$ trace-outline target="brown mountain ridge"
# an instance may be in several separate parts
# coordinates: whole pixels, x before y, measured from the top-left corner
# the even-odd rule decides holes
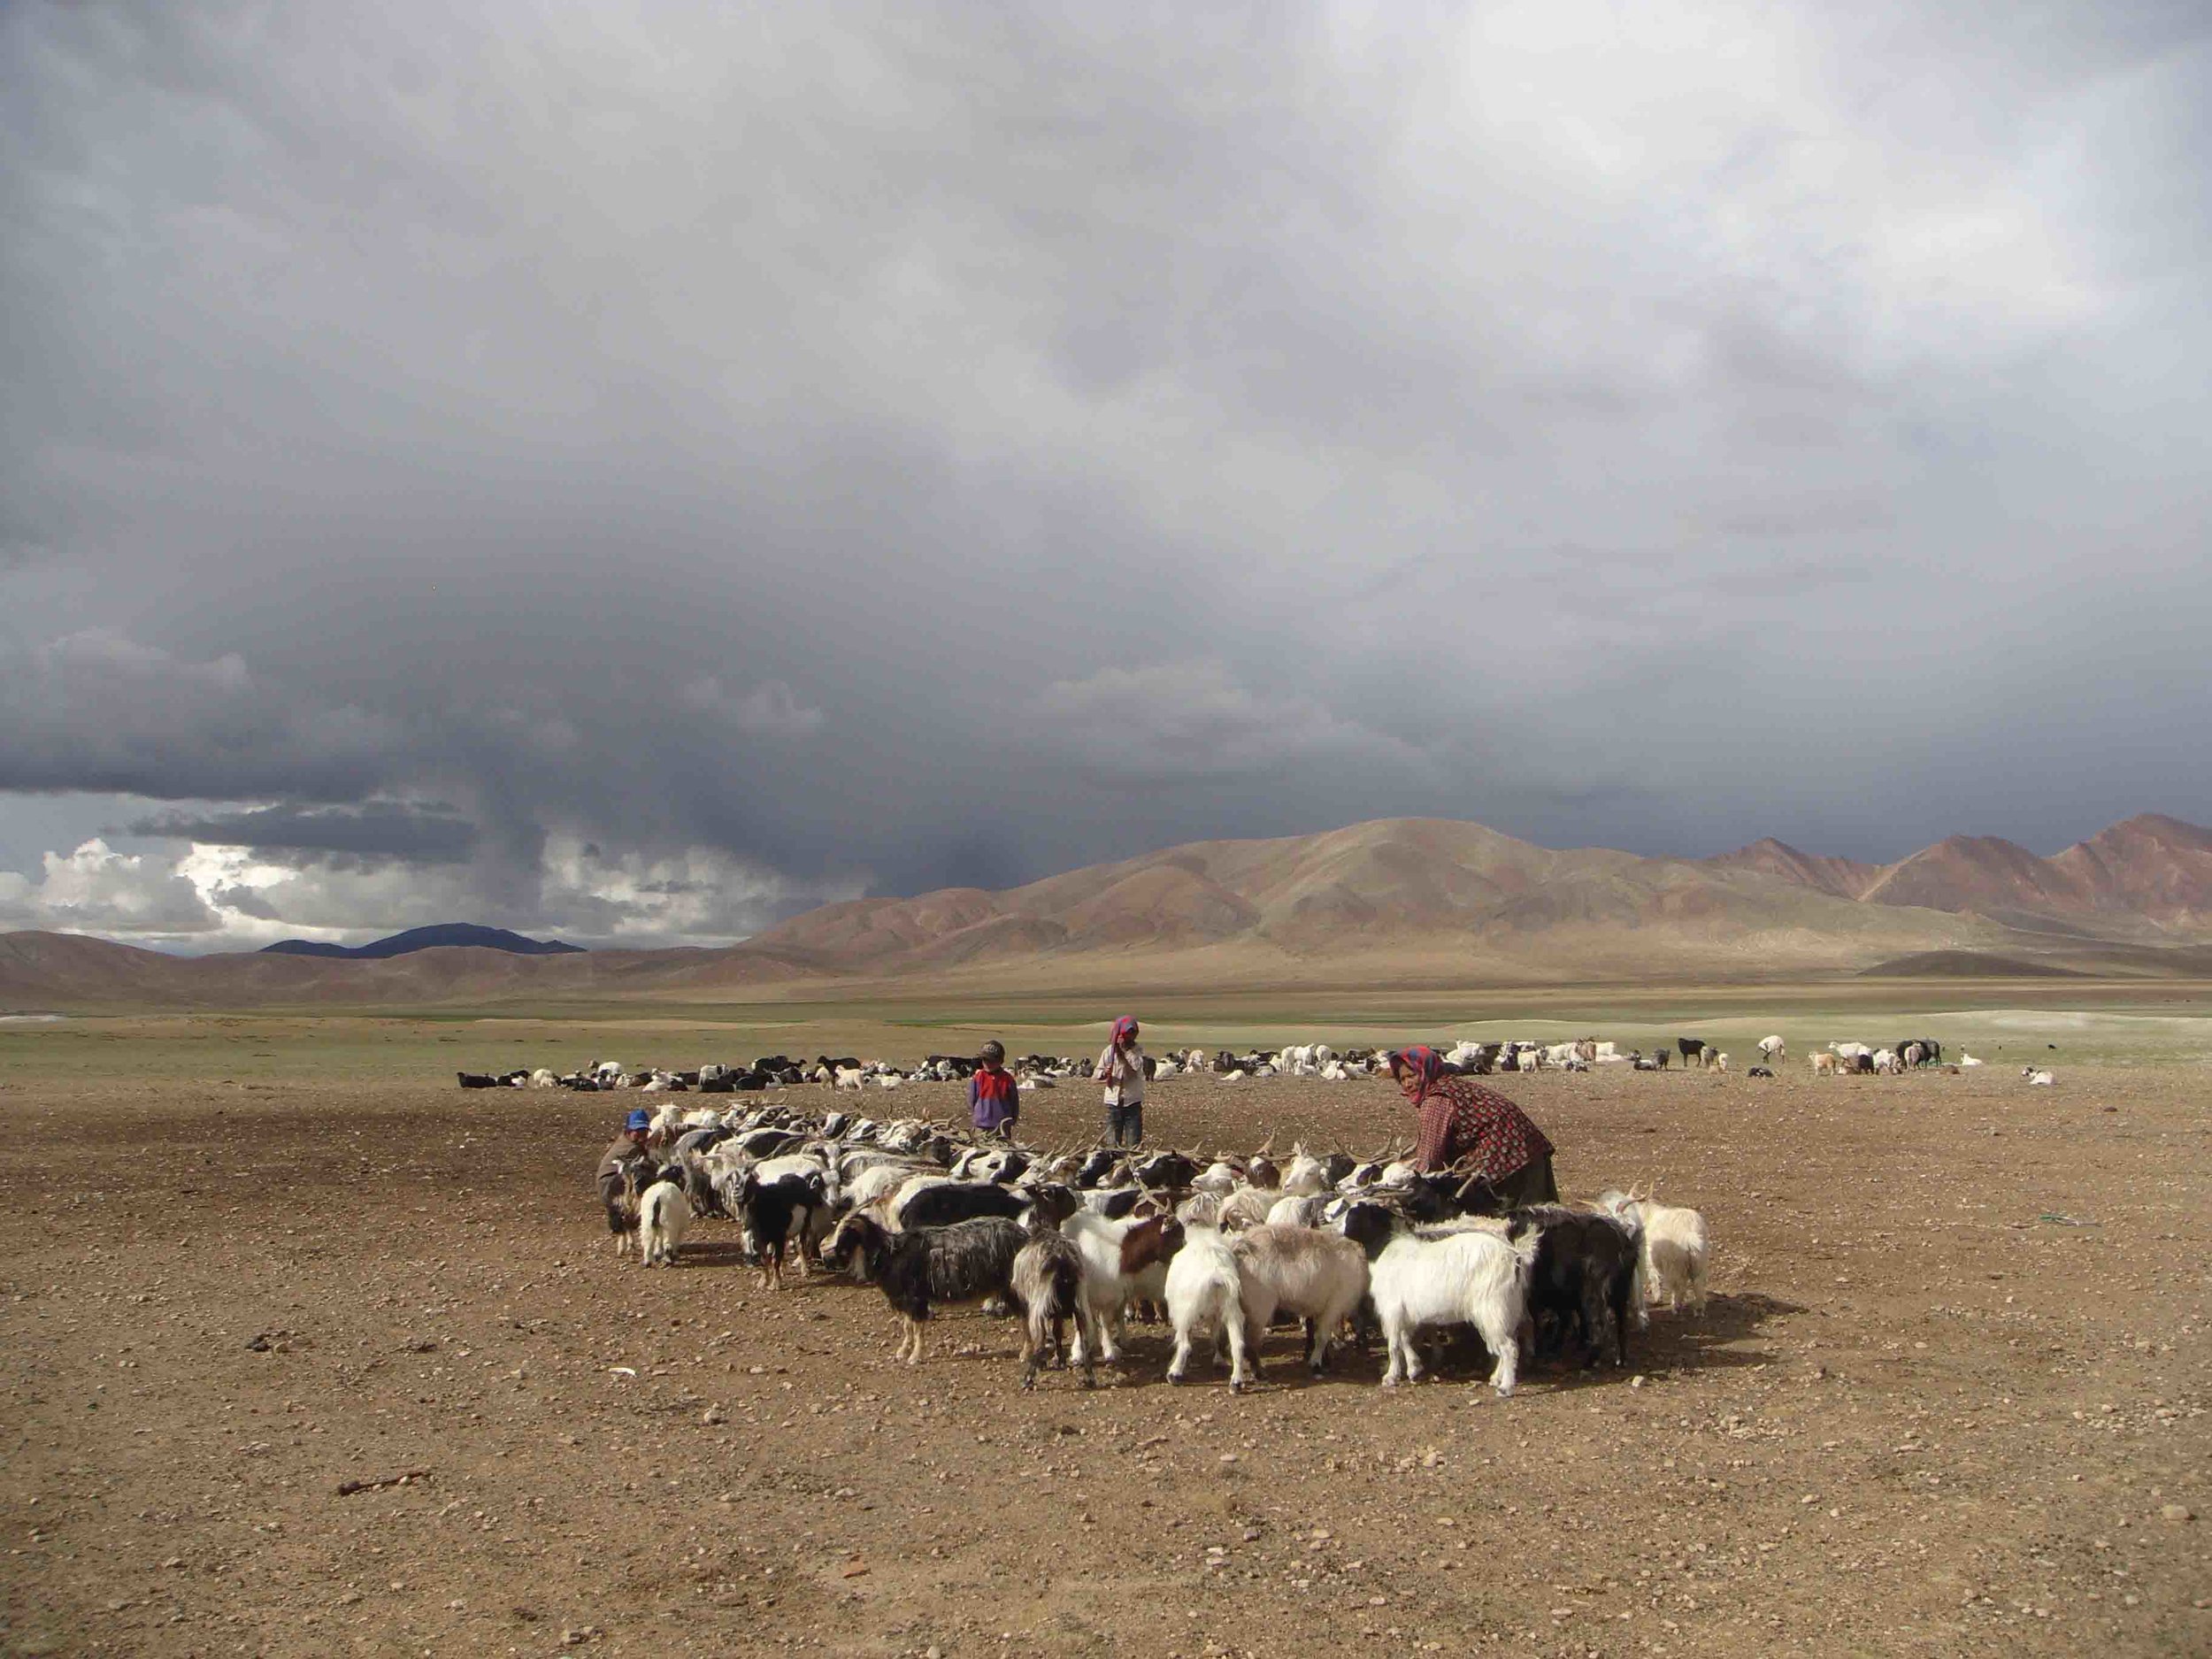
[[[2212,831],[2153,814],[2127,820],[2047,859],[1999,838],[1955,836],[1886,866],[1808,854],[1770,839],[1708,859],[1648,857],[1603,849],[1548,849],[1462,820],[1386,818],[1304,836],[1195,842],[996,892],[964,888],[826,905],[726,949],[616,950],[536,957],[462,946],[373,961],[249,953],[185,958],[88,938],[46,933],[0,934],[0,1010],[133,1007],[411,1006],[591,998],[739,998],[837,983],[933,982],[969,989],[1119,985],[1483,984],[1900,973],[2202,974],[2212,939]]]

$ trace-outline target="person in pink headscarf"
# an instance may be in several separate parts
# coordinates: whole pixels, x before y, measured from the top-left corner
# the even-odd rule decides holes
[[[1106,1141],[1112,1146],[1139,1146],[1142,1137],[1142,1111],[1147,1061],[1139,1042],[1140,1024],[1133,1016],[1124,1016],[1115,1020],[1110,1042],[1100,1056],[1094,1077],[1105,1085]]]

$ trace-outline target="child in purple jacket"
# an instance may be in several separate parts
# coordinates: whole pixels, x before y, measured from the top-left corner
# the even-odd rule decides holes
[[[979,1055],[979,1066],[971,1079],[970,1095],[972,1124],[979,1131],[995,1133],[1010,1141],[1018,1115],[1018,1098],[1015,1078],[1003,1068],[1004,1050],[1001,1043],[993,1040],[983,1044]]]

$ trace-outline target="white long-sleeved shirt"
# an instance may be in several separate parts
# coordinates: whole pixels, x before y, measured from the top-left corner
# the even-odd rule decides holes
[[[1110,1106],[1141,1105],[1144,1096],[1145,1056],[1140,1044],[1118,1051],[1110,1043],[1102,1051],[1094,1071],[1094,1079],[1105,1081],[1104,1102]]]

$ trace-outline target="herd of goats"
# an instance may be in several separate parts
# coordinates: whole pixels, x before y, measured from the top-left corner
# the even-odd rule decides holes
[[[922,1358],[926,1322],[938,1305],[976,1302],[1020,1318],[1023,1386],[1049,1361],[1094,1380],[1095,1363],[1121,1361],[1127,1318],[1165,1319],[1174,1337],[1168,1379],[1184,1380],[1199,1342],[1228,1359],[1233,1390],[1255,1381],[1262,1341],[1279,1322],[1302,1322],[1305,1363],[1319,1376],[1340,1341],[1384,1342],[1386,1386],[1417,1379],[1428,1370],[1419,1334],[1469,1328],[1486,1349],[1498,1394],[1513,1392],[1524,1354],[1624,1366],[1632,1331],[1647,1328],[1652,1307],[1703,1311],[1709,1241],[1702,1216],[1634,1192],[1607,1191],[1593,1202],[1509,1209],[1480,1177],[1423,1172],[1395,1147],[1363,1157],[1298,1145],[1279,1156],[1271,1141],[1248,1155],[1098,1148],[1048,1151],[919,1118],[879,1121],[826,1102],[825,1110],[781,1099],[724,1109],[669,1099],[650,1113],[642,1147],[603,1167],[600,1190],[617,1249],[649,1265],[673,1265],[694,1221],[714,1217],[734,1223],[764,1291],[780,1287],[787,1263],[874,1283],[899,1320],[898,1355],[911,1365]],[[772,1056],[749,1068],[649,1074],[596,1065],[560,1082],[683,1094],[735,1090],[735,1077],[950,1080],[973,1062],[943,1056],[899,1073],[824,1056],[810,1064]],[[1370,1074],[1386,1064],[1379,1053],[1312,1046],[1270,1053],[1195,1056],[1199,1069],[1221,1076]],[[1450,1064],[1463,1072],[1603,1063],[1577,1044],[1550,1061],[1502,1045],[1461,1045]],[[1025,1080],[1081,1076],[1087,1068],[1056,1056],[1030,1056],[1017,1064]],[[1187,1053],[1159,1063],[1155,1076],[1191,1064]]]
[[[841,1107],[811,1110],[785,1097],[741,1109],[659,1102],[640,1146],[611,1152],[599,1187],[617,1248],[649,1266],[674,1264],[692,1222],[708,1217],[734,1222],[764,1289],[780,1288],[787,1261],[875,1283],[900,1323],[897,1353],[910,1365],[922,1359],[925,1323],[935,1306],[974,1302],[1022,1319],[1022,1386],[1031,1387],[1047,1359],[1094,1380],[1095,1362],[1121,1359],[1126,1318],[1166,1319],[1174,1338],[1168,1379],[1183,1381],[1202,1338],[1228,1359],[1233,1390],[1256,1379],[1260,1344],[1278,1322],[1302,1323],[1306,1363],[1318,1376],[1340,1341],[1385,1343],[1385,1386],[1424,1376],[1421,1333],[1471,1329],[1491,1356],[1490,1381],[1502,1396],[1514,1390],[1523,1354],[1620,1367],[1654,1308],[1703,1312],[1710,1240],[1703,1216],[1636,1192],[1606,1191],[1592,1201],[1509,1209],[1480,1176],[1422,1171],[1396,1147],[1365,1156],[1263,1145],[1248,1155],[1100,1148],[1048,1151],[920,1118],[881,1122]],[[910,1068],[821,1055],[810,1062],[782,1056],[678,1072],[597,1063],[573,1072],[460,1073],[463,1087],[633,1090],[662,1094],[749,1093],[812,1083],[850,1091],[966,1079],[973,1059],[939,1054]],[[1386,1070],[1385,1052],[1314,1044],[1240,1054],[1193,1049],[1147,1061],[1148,1076],[1350,1078]],[[1571,1043],[1461,1042],[1446,1052],[1447,1070],[1470,1075],[1616,1064],[1660,1071],[1671,1059],[1586,1038]],[[1970,1054],[1947,1064],[1939,1041],[1909,1037],[1884,1047],[1835,1041],[1809,1057],[1815,1075],[1981,1066]],[[1032,1054],[1012,1063],[1024,1091],[1090,1074],[1085,1062]],[[1727,1071],[1730,1057],[1701,1039],[1675,1043],[1682,1066]],[[1756,1043],[1763,1077],[1787,1051],[1777,1034]]]

